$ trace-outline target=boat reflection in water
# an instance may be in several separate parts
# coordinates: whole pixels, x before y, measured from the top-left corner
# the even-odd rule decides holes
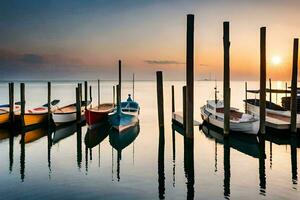
[[[39,128],[25,132],[24,135],[24,141],[27,145],[27,143],[31,143],[36,141],[47,135],[48,131],[49,130],[43,127],[42,127],[40,128]]]
[[[53,132],[52,137],[52,143],[55,144],[64,139],[74,134],[77,130],[77,124],[75,123],[70,123],[72,124],[64,125],[56,127],[55,132]]]
[[[37,141],[47,135],[50,136],[53,130],[51,127],[47,128],[46,128],[42,126],[43,127],[41,127],[27,131],[28,132],[21,131],[20,148],[21,151],[20,156],[20,171],[21,181],[23,182],[25,178],[25,144],[33,143]],[[14,141],[10,142],[10,147],[12,146],[13,149],[13,142]],[[10,158],[11,161],[10,161],[12,165],[13,161],[12,158]],[[10,152],[10,155],[11,153],[13,158],[13,153],[14,152]],[[48,162],[50,161],[48,156]],[[49,150],[48,148],[48,152],[49,154]],[[49,146],[48,147],[49,149]]]
[[[108,135],[111,128],[111,127],[107,119],[106,119],[102,121],[101,122],[88,127],[87,130],[84,140],[86,148],[85,159],[86,157],[86,171],[88,171],[88,148],[90,152],[90,160],[92,160],[92,148],[96,147],[98,144],[98,167],[100,167],[100,143],[107,138]]]
[[[223,182],[224,190],[224,198],[229,199],[230,197],[230,180],[231,176],[230,167],[230,147],[242,153],[255,158],[259,159],[259,166],[260,192],[263,196],[265,194],[266,186],[265,162],[266,155],[265,154],[265,139],[261,137],[257,137],[253,135],[237,134],[239,133],[229,135],[228,137],[224,137],[222,130],[216,128],[206,123],[203,123],[202,128],[203,133],[209,138],[215,140],[215,154],[217,154],[217,147],[217,143],[223,144],[224,149],[223,154],[224,152],[224,184]],[[215,162],[217,162],[217,155],[215,157]],[[217,163],[214,164],[217,166]]]
[[[295,135],[279,134],[267,134],[266,136],[266,140],[270,142],[270,158],[272,158],[272,143],[276,144],[277,145],[290,145],[291,159],[292,181],[293,185],[297,185],[298,181],[297,164],[297,148],[300,148],[300,137]],[[271,166],[269,167],[272,167],[272,160],[270,160]]]
[[[0,128],[0,142],[3,140],[8,139],[10,137],[10,133],[9,129],[5,128]]]
[[[109,132],[109,131],[111,127],[108,121],[106,120],[102,122],[90,128],[90,127],[87,128],[87,132],[85,136],[84,141],[86,146],[91,149],[99,144],[108,136]]]
[[[125,131],[120,132],[116,129],[112,128],[109,132],[109,141],[112,147],[116,150],[117,150],[117,176],[118,182],[120,179],[120,161],[122,157],[121,154],[123,149],[124,149],[132,143],[134,142],[140,131],[140,127],[138,122],[136,125],[124,130]]]

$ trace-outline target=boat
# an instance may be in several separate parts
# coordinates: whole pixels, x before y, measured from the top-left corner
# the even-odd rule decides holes
[[[24,114],[24,124],[22,124],[26,127],[29,127],[34,125],[38,125],[47,122],[48,118],[48,104],[44,104],[43,106],[27,110]],[[59,100],[54,100],[50,102],[51,111],[55,111],[56,107],[56,105],[61,101]],[[16,120],[21,122],[21,112],[19,111],[15,114],[16,116]]]
[[[129,93],[127,101],[122,102],[118,105],[117,106],[112,113],[109,114],[109,121],[112,127],[121,132],[131,127],[136,125],[139,122],[138,117],[140,110],[139,104],[137,102],[133,101],[130,94]]]
[[[290,127],[291,116],[291,112],[283,107],[281,106],[268,101],[266,101],[266,126],[272,128],[283,130],[288,130]],[[248,113],[257,117],[259,117],[260,108],[259,107],[260,102],[259,99],[248,99],[243,101],[246,102],[246,107],[247,113]],[[297,128],[300,128],[300,114],[297,114]]]
[[[111,113],[114,109],[114,104],[112,103],[103,103],[98,106],[90,108],[88,108],[85,112],[85,117],[88,125],[91,126],[96,124],[104,120],[105,119],[107,119],[109,113]]]
[[[52,117],[55,124],[58,125],[65,123],[68,123],[76,121],[77,118],[76,113],[77,112],[76,103],[75,103],[62,107],[58,108],[52,113]],[[84,116],[85,110],[85,106],[86,102],[84,101],[83,100],[81,107],[81,115]],[[91,102],[92,101],[87,101],[87,105],[89,105]]]
[[[9,121],[9,111],[5,110],[0,108],[0,125],[4,125],[8,123]]]
[[[75,123],[71,123],[73,124],[68,124],[64,126],[56,127],[56,128],[52,135],[52,144],[55,144],[64,139],[74,134],[77,130],[77,124]]]
[[[9,104],[2,104],[4,105],[0,105],[0,126],[4,126],[4,125],[8,124],[9,120],[9,116],[10,106]],[[20,106],[16,104],[19,104],[19,102],[15,104],[14,107],[14,112],[18,111],[20,110]]]
[[[134,101],[134,73],[133,76],[133,85],[132,90],[133,98],[131,98],[131,94],[128,94],[128,97],[126,101],[121,102],[121,74],[121,60],[119,60],[119,83],[117,86],[117,105],[113,112],[109,114],[109,121],[112,127],[120,132],[121,132],[131,127],[135,126],[138,122],[138,116],[140,111],[140,107],[138,103]]]
[[[86,121],[89,126],[92,126],[97,124],[102,121],[107,119],[109,113],[110,113],[114,110],[114,106],[115,107],[113,103],[104,103],[100,104],[100,80],[98,80],[98,105],[94,107],[87,108],[86,112],[85,110],[85,115]]]
[[[84,140],[85,144],[87,148],[92,148],[96,146],[102,142],[109,134],[110,129],[111,127],[107,120],[106,120],[99,123],[95,125],[97,126],[89,127],[88,126],[87,131]]]
[[[240,112],[237,108],[232,108],[231,106],[230,111],[230,131],[235,132],[240,132],[250,134],[257,134],[259,130],[259,122],[258,118],[257,118],[252,115]],[[223,129],[224,125],[224,105],[223,101],[219,100],[208,100],[206,105],[204,105],[201,109],[201,115],[202,119],[208,123],[220,128]]]

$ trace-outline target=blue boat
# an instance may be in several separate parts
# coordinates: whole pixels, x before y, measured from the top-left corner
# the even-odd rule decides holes
[[[127,101],[121,102],[111,114],[109,114],[109,121],[112,127],[121,132],[137,124],[139,120],[138,119],[140,108],[138,103],[132,100],[131,96],[129,93]]]

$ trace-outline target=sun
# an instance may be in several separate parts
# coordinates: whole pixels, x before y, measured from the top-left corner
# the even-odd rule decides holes
[[[271,59],[272,64],[274,65],[278,65],[282,63],[282,58],[281,57],[276,55],[277,56],[273,56]]]

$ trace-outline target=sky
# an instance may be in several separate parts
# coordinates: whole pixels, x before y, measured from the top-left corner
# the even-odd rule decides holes
[[[164,71],[164,78],[168,80],[185,80],[186,24],[186,14],[195,14],[195,80],[206,79],[222,79],[223,69],[223,21],[230,21],[230,64],[232,80],[259,80],[259,29],[263,26],[267,26],[267,76],[275,80],[290,80],[292,60],[293,39],[300,36],[300,0],[294,0],[158,0],[49,0],[45,1],[37,0],[0,0],[0,80],[77,80],[104,79],[109,80],[117,78],[118,60],[122,59],[123,77],[128,80],[134,72],[137,80],[155,80],[155,71],[160,70]]]

